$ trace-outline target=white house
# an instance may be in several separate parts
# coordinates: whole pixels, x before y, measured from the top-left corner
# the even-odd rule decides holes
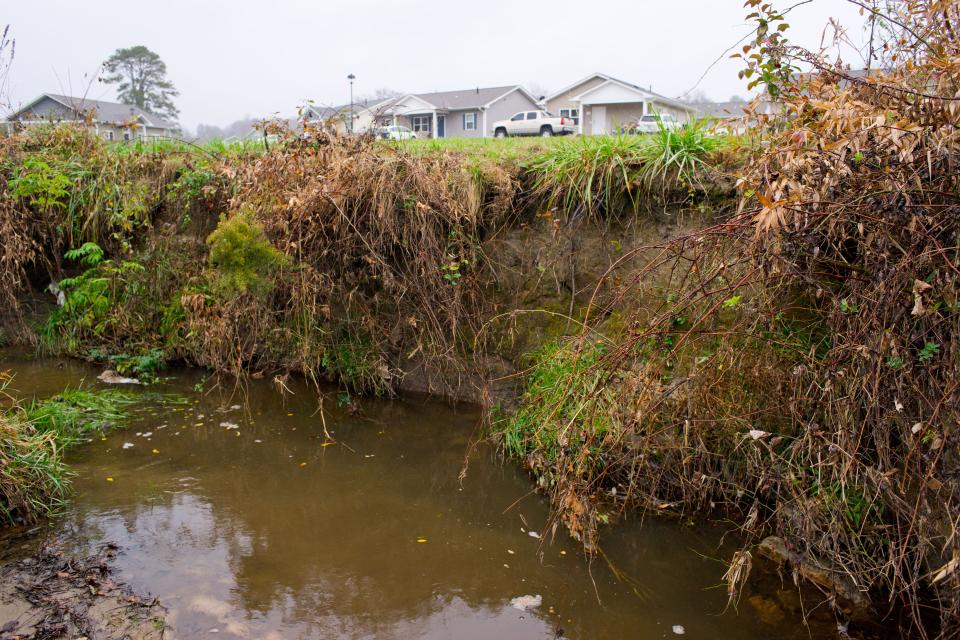
[[[622,129],[629,129],[644,115],[655,113],[672,115],[680,122],[685,122],[696,117],[697,111],[693,106],[656,93],[649,89],[600,73],[594,73],[546,97],[544,101],[547,110],[557,115],[571,118],[578,127],[578,132],[582,134],[606,134]]]

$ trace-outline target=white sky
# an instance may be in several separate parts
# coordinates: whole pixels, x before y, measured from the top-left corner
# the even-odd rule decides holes
[[[555,91],[597,70],[675,97],[689,89],[716,58],[749,30],[744,20],[743,0],[594,0],[574,2],[555,0],[467,0],[390,2],[386,0],[164,0],[148,3],[119,0],[35,0],[29,3],[6,0],[0,12],[0,27],[8,22],[16,42],[16,56],[10,74],[10,97],[14,106],[28,102],[44,91],[113,100],[114,88],[94,82],[100,64],[117,48],[142,44],[157,52],[167,64],[169,77],[180,91],[181,124],[192,130],[199,123],[223,125],[247,116],[292,115],[297,105],[310,98],[321,104],[339,104],[349,101],[347,73],[356,74],[355,95],[364,95],[384,86],[408,93],[521,83]],[[789,14],[791,41],[816,48],[829,17],[837,17],[857,41],[864,39],[858,8],[844,0],[814,0]],[[741,62],[726,59],[713,68],[699,87],[719,101],[745,91],[736,74]],[[773,0],[785,8],[797,0]]]

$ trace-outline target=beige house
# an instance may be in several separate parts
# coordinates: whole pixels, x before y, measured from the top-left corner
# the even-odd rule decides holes
[[[630,129],[644,114],[671,114],[681,123],[696,118],[696,109],[692,106],[656,93],[644,88],[601,73],[595,73],[545,98],[544,102],[547,110],[557,115],[571,118],[578,127],[578,134],[605,134]]]
[[[135,106],[118,103],[52,94],[44,94],[11,115],[3,125],[8,132],[18,127],[31,126],[43,123],[75,123],[89,127],[99,136],[108,141],[156,140],[174,137],[179,133],[177,125]]]

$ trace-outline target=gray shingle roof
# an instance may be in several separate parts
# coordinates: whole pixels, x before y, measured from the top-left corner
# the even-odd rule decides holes
[[[693,103],[690,106],[694,107],[701,116],[709,118],[723,119],[738,118],[744,116],[744,109],[750,104],[745,101],[727,101],[725,102],[715,102]]]
[[[412,94],[440,109],[457,110],[479,108],[491,102],[510,91],[516,89],[518,85],[508,85],[495,87],[480,87],[469,89],[450,91]]]
[[[159,116],[148,112],[136,106],[87,98],[81,98],[49,93],[44,93],[42,97],[48,97],[77,112],[95,111],[97,119],[103,122],[126,122],[138,116],[143,117],[150,126],[165,128],[176,128],[176,125]],[[28,106],[14,114],[11,119],[20,113],[27,111],[40,100],[36,100]]]

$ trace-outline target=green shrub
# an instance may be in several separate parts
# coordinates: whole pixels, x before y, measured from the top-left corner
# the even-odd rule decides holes
[[[210,262],[217,272],[215,286],[222,293],[230,294],[241,293],[265,294],[272,290],[275,272],[287,264],[288,259],[269,242],[261,226],[249,211],[243,211],[229,218],[222,218],[216,230],[208,237],[207,242],[210,247]]]

